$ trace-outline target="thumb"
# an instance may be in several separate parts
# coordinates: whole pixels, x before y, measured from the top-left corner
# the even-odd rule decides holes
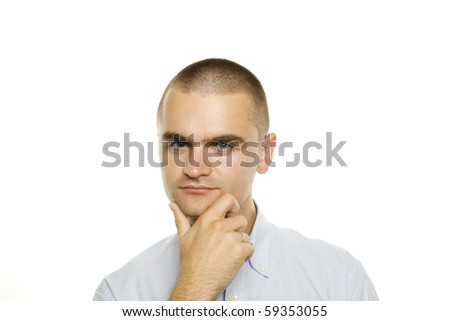
[[[190,228],[191,227],[188,219],[185,215],[181,210],[177,204],[172,202],[172,203],[168,204],[173,213],[175,218],[175,222],[177,230],[178,235],[178,239],[181,239],[183,236]]]

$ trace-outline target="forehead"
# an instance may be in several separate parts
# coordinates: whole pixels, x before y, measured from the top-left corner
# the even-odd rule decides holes
[[[177,132],[186,136],[194,134],[196,140],[201,140],[207,138],[230,134],[240,136],[248,140],[258,140],[258,130],[251,118],[253,114],[254,104],[250,98],[244,93],[240,92],[228,94],[210,94],[206,95],[196,92],[185,93],[175,88],[170,88],[167,92],[163,102],[162,109],[161,118],[158,123],[158,127],[159,135],[169,132]]]

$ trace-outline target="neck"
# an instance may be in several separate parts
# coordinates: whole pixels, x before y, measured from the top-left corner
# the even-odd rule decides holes
[[[257,212],[255,204],[253,201],[251,194],[249,197],[249,201],[245,202],[245,205],[242,206],[240,210],[239,214],[245,216],[247,220],[247,226],[243,232],[247,233],[249,236],[253,228],[256,218]]]

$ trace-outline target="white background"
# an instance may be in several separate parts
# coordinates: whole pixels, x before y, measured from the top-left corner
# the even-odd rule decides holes
[[[159,169],[150,167],[104,168],[102,146],[109,141],[123,142],[123,133],[129,132],[132,139],[143,143],[156,140],[155,113],[161,95],[168,81],[187,64],[209,57],[228,58],[246,66],[258,76],[266,89],[271,117],[271,131],[276,132],[280,141],[293,141],[296,153],[308,141],[325,142],[325,132],[332,131],[334,141],[347,140],[340,153],[349,167],[331,166],[286,168],[283,164],[289,159],[277,157],[279,165],[256,179],[254,196],[271,222],[296,229],[308,237],[318,238],[343,247],[362,261],[383,301],[438,300],[448,297],[450,265],[448,261],[449,169],[450,45],[449,7],[438,1],[313,1],[230,1],[224,2],[202,1],[76,1],[5,1],[0,4],[0,131],[1,137],[0,200],[0,300],[89,301],[102,278],[160,239],[175,232],[172,215],[162,187]]]

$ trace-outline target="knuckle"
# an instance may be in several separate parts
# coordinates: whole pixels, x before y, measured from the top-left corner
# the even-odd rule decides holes
[[[243,215],[239,215],[238,217],[240,217],[241,224],[244,228],[247,227],[248,223],[248,222],[247,218]]]
[[[233,244],[231,243],[236,241],[235,240],[231,233],[226,233],[226,240],[227,244]]]
[[[224,227],[224,222],[222,220],[218,220],[214,222],[213,222],[211,227],[213,231],[218,232],[219,232],[223,231]]]
[[[242,248],[240,244],[238,243],[234,243],[231,250],[231,254],[232,252],[235,256],[237,258],[241,257]]]

